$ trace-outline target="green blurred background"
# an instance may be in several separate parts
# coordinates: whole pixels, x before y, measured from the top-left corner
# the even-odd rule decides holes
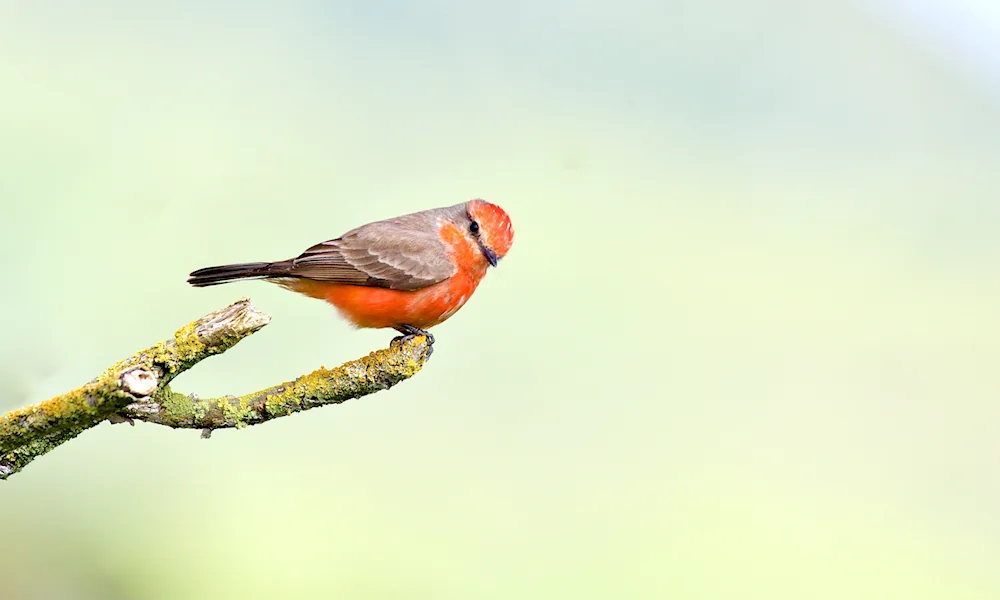
[[[1000,369],[1000,170],[1000,69],[996,60],[1000,13],[987,2],[802,2],[798,0],[447,2],[17,2],[0,3],[0,312],[0,410],[29,404],[82,384],[111,363],[246,294],[274,318],[269,328],[179,378],[175,388],[204,395],[244,393],[356,357],[387,343],[391,331],[353,331],[326,305],[256,282],[199,290],[184,284],[188,271],[208,264],[285,258],[364,222],[482,196],[508,209],[518,233],[512,251],[461,313],[437,329],[436,355],[423,372],[391,391],[202,441],[194,431],[102,425],[38,461],[0,487],[0,599],[397,598],[997,599],[1000,595]]]

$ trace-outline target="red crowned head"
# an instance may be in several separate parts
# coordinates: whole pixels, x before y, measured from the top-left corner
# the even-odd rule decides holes
[[[466,207],[468,215],[473,223],[473,227],[478,229],[477,235],[479,243],[487,257],[492,254],[497,261],[508,253],[513,241],[514,233],[509,215],[499,206],[480,199],[475,199],[467,203]],[[495,264],[495,260],[490,260],[491,263]]]

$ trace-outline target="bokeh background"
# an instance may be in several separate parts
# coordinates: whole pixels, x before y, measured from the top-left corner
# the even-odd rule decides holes
[[[245,294],[274,319],[267,329],[178,379],[175,388],[204,395],[243,393],[359,356],[388,342],[391,331],[353,331],[325,305],[256,281],[197,291],[184,284],[188,271],[213,263],[285,258],[364,222],[483,196],[507,208],[518,232],[512,252],[458,315],[437,329],[436,353],[424,372],[388,392],[202,441],[194,431],[102,424],[0,485],[0,599],[399,598],[994,599],[1000,597],[1000,279],[1000,9],[987,0],[804,2],[799,0],[414,2],[7,2],[0,3],[0,393],[0,409],[24,406],[82,384],[111,363]]]

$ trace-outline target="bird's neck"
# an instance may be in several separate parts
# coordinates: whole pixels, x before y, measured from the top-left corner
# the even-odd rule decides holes
[[[489,265],[477,242],[466,235],[453,223],[447,223],[440,229],[441,237],[447,246],[451,259],[457,270],[456,275],[475,282],[477,284],[485,275]]]

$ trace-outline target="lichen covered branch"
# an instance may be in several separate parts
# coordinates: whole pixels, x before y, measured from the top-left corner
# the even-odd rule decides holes
[[[0,479],[5,479],[22,468],[34,459],[113,415],[128,405],[165,389],[172,379],[205,358],[226,351],[242,339],[266,325],[270,318],[257,310],[247,298],[189,324],[177,331],[172,339],[160,342],[115,364],[89,383],[77,389],[35,405],[11,411],[0,418]]]
[[[201,429],[207,434],[214,429],[246,427],[320,406],[338,403],[389,388],[419,371],[429,355],[429,347],[424,336],[417,336],[331,369],[322,368],[291,381],[240,397],[200,398],[166,390],[152,397],[129,405],[120,413],[126,417],[172,427]]]
[[[168,385],[175,377],[207,357],[224,352],[268,323],[269,317],[257,310],[246,298],[191,323],[177,331],[172,339],[158,343],[112,366],[88,384],[39,404],[12,411],[0,417],[0,479],[6,479],[36,458],[106,419],[116,422],[134,419],[176,427],[197,428],[209,431],[219,428],[251,425],[318,406],[339,402],[385,389],[415,374],[429,357],[430,347],[424,337],[416,337],[333,369],[321,369],[290,382],[241,397],[201,399],[172,391]]]

